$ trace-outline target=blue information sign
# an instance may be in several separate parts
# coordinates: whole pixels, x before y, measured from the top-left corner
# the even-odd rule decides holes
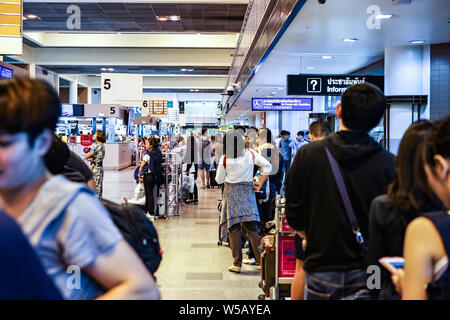
[[[0,77],[3,78],[12,78],[13,74],[13,70],[5,67],[0,66]]]
[[[313,111],[313,102],[312,98],[252,98],[252,111]]]

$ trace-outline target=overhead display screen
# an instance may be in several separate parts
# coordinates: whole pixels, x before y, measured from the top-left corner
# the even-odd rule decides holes
[[[252,111],[313,111],[313,102],[312,98],[252,98]]]
[[[61,107],[61,116],[64,117],[69,117],[73,116],[73,105],[69,104],[62,104]]]
[[[13,70],[5,67],[0,66],[0,77],[3,78],[12,78],[13,76]]]

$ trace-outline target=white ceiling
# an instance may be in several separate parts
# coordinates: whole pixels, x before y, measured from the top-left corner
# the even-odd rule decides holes
[[[412,0],[411,5],[393,5],[391,0],[329,0],[323,5],[318,4],[317,0],[308,0],[279,41],[274,49],[263,63],[230,112],[229,117],[249,116],[251,112],[251,97],[265,97],[272,92],[276,92],[275,97],[285,97],[285,89],[286,75],[303,73],[322,74],[338,74],[351,72],[383,58],[384,54],[384,48],[393,46],[410,45],[409,40],[425,40],[425,44],[429,44],[450,42],[450,0]],[[365,10],[371,5],[379,5],[382,14],[393,14],[391,19],[381,21],[381,29],[370,30],[366,24],[369,17]],[[355,38],[359,40],[355,43],[342,43],[343,38]],[[330,60],[323,60],[321,55],[330,55],[334,57]],[[314,66],[313,70],[306,69]]]

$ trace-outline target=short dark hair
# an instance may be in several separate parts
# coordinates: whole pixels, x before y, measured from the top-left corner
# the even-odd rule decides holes
[[[208,129],[206,128],[202,128],[202,132],[201,130],[202,135],[206,135],[204,134],[206,133]]]
[[[309,130],[313,136],[314,135],[316,137],[324,137],[328,136],[331,132],[330,126],[329,126],[328,122],[322,120],[318,120],[310,124]]]
[[[282,136],[286,135],[290,135],[290,132],[285,130],[282,130],[280,134]]]
[[[303,132],[305,131],[299,131],[298,133],[297,131],[297,136],[301,135],[303,137],[305,133]]]
[[[434,174],[434,168],[435,164],[434,157],[436,155],[440,155],[446,159],[450,159],[450,115],[438,121],[427,140],[426,147],[424,151],[424,160]]]
[[[238,130],[232,130],[227,132],[223,140],[223,154],[228,157],[232,158],[236,158],[240,157],[244,154],[245,142],[244,137],[240,131]],[[232,138],[233,136],[233,141],[231,142],[231,136]],[[230,141],[232,145],[228,145]]]
[[[97,141],[103,143],[107,142],[106,141],[106,136],[104,131],[98,130],[97,132],[96,130],[97,137]]]
[[[246,128],[244,126],[238,125],[239,126],[235,126],[234,130],[242,130],[245,135],[246,131]]]
[[[149,140],[149,144],[152,149],[155,149],[159,147],[160,143],[160,139],[156,137],[151,137]]]
[[[364,83],[351,86],[342,94],[342,120],[344,125],[351,130],[367,132],[374,128],[380,121],[386,110],[386,99],[382,91],[375,85],[368,83]]]
[[[48,170],[54,175],[61,174],[70,157],[70,151],[66,143],[62,142],[59,138],[53,135],[52,144],[49,150],[45,156],[44,161]]]
[[[0,80],[0,131],[11,134],[15,134],[24,132],[28,135],[28,139],[30,146],[34,145],[35,138],[46,129],[53,131],[55,130],[58,119],[61,115],[61,104],[58,95],[53,87],[47,82],[43,80],[33,79],[21,77],[4,80]]]
[[[270,143],[272,142],[272,133],[270,129],[268,128],[261,128],[258,132],[259,137],[260,137],[265,135],[266,139],[267,142]]]

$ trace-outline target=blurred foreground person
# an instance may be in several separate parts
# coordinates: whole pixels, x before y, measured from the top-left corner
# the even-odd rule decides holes
[[[61,112],[61,105],[55,90],[46,81],[24,78],[15,78],[0,81],[0,209],[5,211],[18,222],[40,259],[47,272],[65,299],[159,299],[159,292],[151,275],[132,248],[128,245],[104,208],[91,190],[86,185],[70,182],[62,176],[52,176],[45,166],[44,158],[52,144],[53,132]]]
[[[407,225],[414,219],[426,212],[442,209],[442,205],[431,190],[427,182],[422,155],[425,142],[433,127],[433,122],[424,120],[412,124],[406,131],[401,141],[395,161],[396,178],[388,189],[388,193],[375,198],[371,204],[369,225],[368,260],[368,265],[378,265],[381,270],[381,290],[371,290],[372,299],[391,300],[399,300],[400,296],[396,292],[388,270],[379,263],[379,259],[386,257],[403,257],[404,238]]]
[[[0,300],[59,300],[63,298],[45,271],[38,257],[20,228],[14,220],[2,211],[0,213]]]
[[[430,186],[443,203],[446,209],[426,214],[412,221],[407,228],[405,237],[404,254],[405,263],[404,270],[400,269],[393,275],[393,281],[404,300],[450,300],[450,273],[449,266],[450,244],[450,117],[446,117],[436,125],[427,141],[424,153],[425,170]]]

